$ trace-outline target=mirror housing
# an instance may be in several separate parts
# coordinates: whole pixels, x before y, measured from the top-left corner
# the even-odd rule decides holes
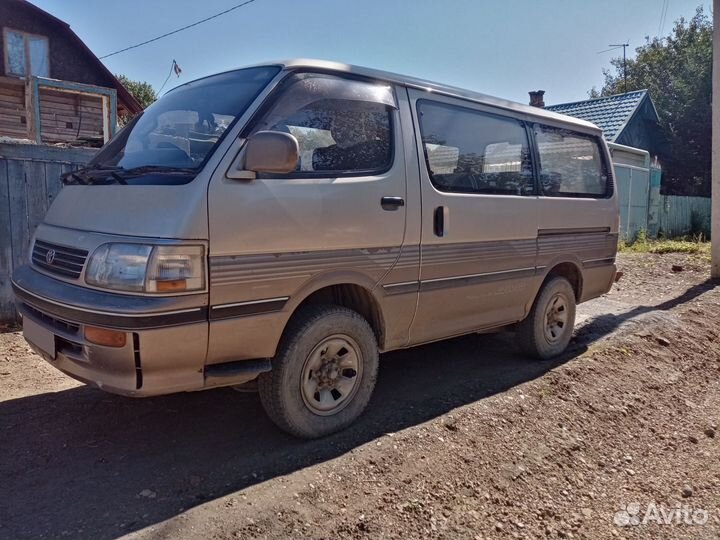
[[[286,174],[295,171],[299,157],[299,145],[297,139],[292,134],[276,131],[259,131],[248,139],[235,162],[227,174],[228,178],[245,179],[255,179],[255,173],[261,172],[268,173]]]

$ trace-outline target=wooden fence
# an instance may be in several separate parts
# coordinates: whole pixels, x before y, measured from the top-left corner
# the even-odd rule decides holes
[[[61,188],[60,176],[64,173],[81,167],[93,157],[97,150],[71,149],[37,145],[9,144],[0,144],[0,321],[14,320],[15,316],[10,280],[13,269],[26,262],[31,238],[36,227],[42,220],[50,204]]]

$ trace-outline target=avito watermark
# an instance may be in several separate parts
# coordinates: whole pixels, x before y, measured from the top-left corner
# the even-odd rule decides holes
[[[704,509],[696,508],[686,504],[677,503],[671,506],[651,502],[644,506],[638,502],[631,502],[614,514],[613,523],[618,526],[635,526],[651,524],[664,525],[676,525],[699,526],[705,525],[710,520],[710,512]]]

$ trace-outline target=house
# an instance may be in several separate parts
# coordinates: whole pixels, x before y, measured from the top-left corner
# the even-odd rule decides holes
[[[114,134],[119,117],[137,114],[143,108],[72,30],[68,24],[25,0],[0,0],[0,25],[2,32],[0,63],[0,138],[5,141],[9,139],[23,139],[40,144],[68,143],[74,145],[100,146]]]
[[[597,125],[603,130],[605,138],[608,142],[648,151],[652,155],[656,155],[662,143],[658,125],[659,119],[657,111],[647,90],[641,90],[576,102],[555,105],[544,107],[548,110],[587,120]]]

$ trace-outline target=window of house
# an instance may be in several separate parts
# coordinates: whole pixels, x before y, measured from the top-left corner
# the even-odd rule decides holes
[[[30,75],[44,77],[50,77],[49,62],[49,51],[48,38],[9,29],[4,29],[4,42],[6,73],[7,75],[23,77]]]
[[[570,131],[542,126],[536,126],[534,131],[539,153],[540,185],[544,196],[585,197],[604,197],[610,195],[611,186],[608,179],[608,175],[597,139]]]
[[[284,92],[261,122],[255,127],[254,131],[271,130],[290,133],[298,140],[300,155],[296,170],[291,176],[348,175],[369,174],[383,171],[389,168],[392,162],[392,112],[396,107],[391,86],[316,74],[295,75],[286,84]]]
[[[505,118],[468,109],[425,100],[420,100],[417,105],[427,164],[432,183],[439,190],[448,192],[519,195],[532,194],[534,184],[527,133],[522,122],[511,118]]]

